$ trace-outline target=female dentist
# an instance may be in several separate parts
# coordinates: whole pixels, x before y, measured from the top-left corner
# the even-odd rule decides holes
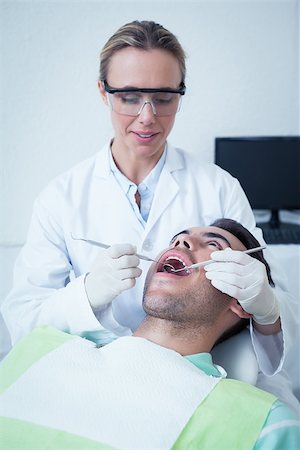
[[[185,54],[176,37],[160,25],[146,21],[135,21],[121,27],[107,42],[101,53],[99,88],[102,99],[109,109],[114,130],[114,137],[99,153],[56,178],[43,191],[36,200],[27,241],[16,262],[14,287],[4,302],[2,310],[13,343],[39,325],[51,325],[70,333],[85,336],[99,344],[104,344],[115,337],[132,333],[143,319],[144,313],[141,305],[144,276],[150,263],[138,259],[137,252],[152,258],[165,246],[170,237],[188,227],[205,226],[222,217],[234,219],[246,227],[263,243],[261,231],[255,228],[255,220],[246,197],[237,180],[215,165],[199,163],[182,150],[171,146],[167,141],[185,92]],[[251,337],[262,375],[260,384],[277,394],[286,383],[281,368],[293,331],[292,317],[286,292],[281,289],[283,283],[274,269],[272,273],[277,288],[269,288],[267,276],[259,261],[235,251],[214,252],[215,263],[208,266],[207,276],[216,288],[236,298],[252,317]],[[84,240],[90,240],[111,245],[106,251]],[[284,384],[274,382],[276,372]],[[211,245],[218,249],[213,239]]]

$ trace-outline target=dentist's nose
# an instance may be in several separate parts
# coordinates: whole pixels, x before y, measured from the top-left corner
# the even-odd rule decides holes
[[[146,101],[142,107],[141,107],[138,118],[139,122],[145,124],[150,124],[154,122],[155,120],[155,112],[154,107],[151,102],[147,101]]]

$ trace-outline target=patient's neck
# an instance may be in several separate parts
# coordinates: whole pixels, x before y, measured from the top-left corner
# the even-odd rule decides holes
[[[176,351],[184,356],[197,353],[210,352],[215,342],[216,338],[213,330],[206,327],[196,327],[192,325],[181,324],[149,316],[147,316],[133,335],[138,337],[142,337],[162,346]]]

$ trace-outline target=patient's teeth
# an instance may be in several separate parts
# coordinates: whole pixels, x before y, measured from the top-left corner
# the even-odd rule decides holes
[[[181,262],[184,266],[186,265],[184,261],[180,258],[176,256],[168,256],[170,257],[166,258],[166,261],[171,260],[177,260]]]
[[[165,259],[163,267],[164,271],[170,273],[174,273],[181,269],[182,271],[186,267],[186,263],[179,257],[174,255],[170,255]]]

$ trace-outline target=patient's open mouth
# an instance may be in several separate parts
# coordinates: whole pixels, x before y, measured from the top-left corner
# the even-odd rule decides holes
[[[166,258],[162,260],[158,268],[157,272],[164,272],[172,274],[176,276],[186,276],[192,274],[191,270],[188,269],[184,270],[180,270],[179,272],[175,272],[179,269],[184,269],[187,265],[180,257],[173,255],[171,255]]]

